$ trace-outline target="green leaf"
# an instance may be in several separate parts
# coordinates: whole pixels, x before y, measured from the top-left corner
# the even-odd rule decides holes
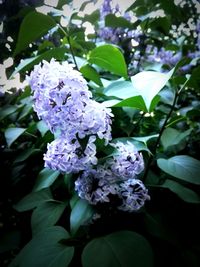
[[[28,47],[28,45],[42,36],[49,30],[55,26],[56,26],[56,23],[50,16],[39,13],[34,11],[34,12],[29,13],[24,19],[20,27],[18,38],[16,46],[14,53],[14,57],[15,56]]]
[[[87,21],[94,25],[94,24],[98,22],[100,18],[100,15],[99,10],[96,10],[90,14],[85,14],[82,20],[83,22],[86,21]]]
[[[58,177],[60,174],[60,172],[59,171],[55,171],[47,168],[44,168],[38,175],[37,179],[36,180],[35,185],[33,189],[33,191],[38,191],[45,188],[50,187],[53,183]]]
[[[8,116],[16,111],[17,111],[17,110],[19,107],[12,105],[7,105],[9,106],[4,107],[6,106],[0,108],[0,120],[1,120]]]
[[[171,26],[171,22],[169,17],[165,16],[165,17],[154,18],[150,21],[148,25],[149,27],[149,28],[157,30],[166,35],[168,34]],[[149,15],[151,14],[150,12]],[[148,18],[147,19],[148,21]]]
[[[179,246],[179,241],[176,236],[175,230],[170,228],[168,224],[164,222],[163,221],[162,215],[160,213],[158,214],[149,214],[146,212],[145,212],[143,220],[144,220],[144,226],[146,231],[152,235],[156,237],[161,239],[166,240],[170,243],[177,246],[178,244]]]
[[[200,199],[199,195],[192,190],[186,187],[175,181],[173,181],[168,179],[161,185],[161,187],[167,188],[171,191],[177,195],[183,200],[186,202],[193,203],[200,203]]]
[[[190,87],[194,87],[197,91],[198,93],[200,90],[200,74],[199,76],[200,70],[200,66],[199,66],[195,68],[194,68],[192,72],[191,76],[188,82],[188,84]]]
[[[52,267],[67,267],[71,261],[74,253],[74,247],[68,247],[65,245],[58,242],[64,239],[70,238],[68,232],[63,228],[59,226],[54,226],[46,229],[42,231],[35,235],[31,241],[23,248],[17,256],[11,263],[8,267],[14,267],[18,266],[23,267]]]
[[[5,131],[5,136],[8,147],[10,147],[15,140],[27,130],[24,128],[7,128]]]
[[[200,170],[200,161],[197,160],[189,156],[185,155],[178,155],[180,156],[175,156],[171,158],[167,159],[165,159],[161,158],[157,160],[157,163],[160,169],[161,169],[165,172],[179,179],[195,184],[200,184],[200,180],[199,176]]]
[[[157,95],[152,99],[151,104],[149,108],[149,112],[152,112],[155,108],[160,100],[161,97],[158,95]]]
[[[102,46],[97,47],[90,52],[88,62],[95,64],[101,67],[102,68],[107,70],[122,77],[127,78],[127,68],[124,57],[120,50],[116,47],[112,45],[108,44],[104,45],[100,45]]]
[[[150,140],[158,137],[158,134],[154,134],[154,135],[145,136],[139,137],[131,137],[134,139],[141,142],[145,143],[145,144]]]
[[[147,112],[147,111],[143,98],[140,96],[136,96],[134,97],[128,98],[119,102],[118,103],[113,105],[113,107],[133,107],[145,112]]]
[[[37,128],[40,132],[42,136],[42,137],[46,134],[49,129],[45,122],[41,120],[41,122],[40,120],[37,124]]]
[[[41,203],[52,199],[52,195],[49,189],[44,189],[38,192],[32,192],[26,196],[15,205],[14,204],[14,208],[18,211],[21,212],[33,209],[34,208],[41,204]]]
[[[145,150],[143,151],[148,151],[150,154],[150,151],[147,146],[145,142],[138,140],[133,137],[119,137],[121,138],[117,138],[113,139],[114,144],[115,143],[118,141],[119,141],[126,144],[127,142],[131,142],[135,147],[138,151]]]
[[[32,155],[37,153],[41,151],[40,149],[36,149],[31,148],[27,149],[21,153],[20,154],[15,160],[14,162],[16,163],[21,162],[26,160]]]
[[[23,120],[26,116],[32,112],[33,108],[32,105],[33,107],[33,99],[29,96],[27,96],[20,100],[20,103],[23,104],[22,109],[21,109],[18,117],[18,121]]]
[[[33,211],[31,219],[31,226],[33,234],[34,235],[40,231],[44,230],[48,227],[52,226],[58,221],[62,214],[66,206],[66,204],[62,202],[55,201],[49,200],[51,201],[47,201],[43,202]]]
[[[60,60],[63,60],[64,56],[66,52],[66,48],[60,47],[56,48],[53,48],[41,54],[34,57],[29,58],[25,59],[23,59],[15,69],[15,70],[12,74],[10,78],[11,78],[17,73],[22,71],[26,72],[25,71],[29,70],[35,65],[39,63],[43,60],[47,60],[48,61],[53,58]]]
[[[118,80],[120,81],[115,81],[110,83],[104,90],[104,94],[107,96],[111,96],[123,99],[122,101],[118,100],[110,100],[105,103],[106,106],[113,107],[132,107],[136,108],[145,112],[147,112],[147,110],[144,101],[142,97],[138,95],[138,93],[134,88],[131,82],[130,81],[126,81]]]
[[[179,132],[178,130],[172,128],[168,128],[166,129],[165,129],[161,137],[161,141],[163,146],[165,150],[167,149],[171,146],[178,145],[181,141],[185,140],[187,136],[191,133],[192,129],[189,129],[183,132]]]
[[[105,18],[105,26],[108,27],[112,27],[117,28],[115,27],[127,28],[131,29],[131,28],[135,27],[131,22],[127,20],[123,17],[117,17],[116,15],[112,14],[108,14]]]
[[[110,83],[109,84],[106,88],[105,86],[103,93],[107,96],[113,96],[124,100],[135,96],[139,96],[138,91],[135,90],[131,82],[130,81],[118,80],[119,81],[114,81]]]
[[[171,70],[171,71],[167,73],[163,73],[151,71],[144,71],[137,74],[131,77],[131,79],[134,89],[138,94],[142,96],[146,105],[148,111],[150,111],[151,103],[154,98],[159,92],[167,83],[173,74],[174,73],[174,69]]]
[[[82,73],[84,77],[90,80],[91,80],[97,84],[97,85],[102,86],[102,83],[100,77],[98,73],[93,67],[88,64],[85,65],[80,68],[80,72]]]
[[[79,199],[75,204],[71,212],[70,219],[70,226],[72,234],[75,234],[81,225],[82,225],[88,221],[92,217],[93,213],[94,213],[92,208],[90,204],[85,200],[81,199]]]
[[[82,261],[83,267],[112,267],[110,266],[117,267],[128,267],[132,266],[143,267],[149,267],[153,266],[153,256],[151,248],[147,240],[141,235],[135,232],[127,231],[119,231],[100,238],[95,239],[88,243],[86,247],[84,248],[82,256]]]

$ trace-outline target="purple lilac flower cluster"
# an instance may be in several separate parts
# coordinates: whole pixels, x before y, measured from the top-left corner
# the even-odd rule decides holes
[[[78,140],[76,139],[75,138],[72,142],[71,140],[66,138],[66,136],[62,136],[59,138],[55,139],[52,143],[48,144],[47,148],[47,152],[44,156],[45,163],[45,167],[47,167],[54,170],[58,170],[63,173],[76,173],[84,169],[92,166],[93,165],[97,164],[96,151],[96,147],[94,143],[95,138],[93,136],[89,137],[89,139],[85,149],[82,148]]]
[[[113,197],[117,197],[119,203],[118,209],[125,211],[131,212],[139,210],[144,204],[146,200],[150,199],[148,192],[141,180],[137,179],[138,174],[142,172],[144,168],[144,163],[142,155],[138,153],[133,144],[129,142],[125,144],[121,142],[117,142],[116,144],[111,144],[116,148],[116,152],[102,165],[97,165],[95,169],[93,168],[85,170],[78,178],[75,183],[75,189],[78,193],[79,197],[86,199],[89,203],[94,204],[107,202],[111,201]]]
[[[48,151],[44,156],[45,166],[65,173],[77,172],[97,163],[96,154],[96,147],[94,143],[97,136],[101,139],[104,139],[106,145],[111,139],[111,117],[113,116],[110,109],[106,108],[101,104],[91,99],[92,95],[87,86],[86,80],[81,76],[80,72],[76,71],[72,66],[66,62],[60,63],[52,59],[49,63],[43,60],[43,63],[36,66],[27,79],[33,93],[34,105],[34,109],[37,113],[39,118],[43,120],[52,132],[57,134],[58,138],[48,145]],[[86,147],[81,146],[80,140],[89,137]]]
[[[66,62],[60,63],[52,59],[49,63],[45,61],[41,64],[37,65],[27,78],[33,93],[34,105],[34,109],[37,113],[39,118],[43,120],[57,137],[52,143],[48,144],[46,154],[44,154],[45,167],[65,173],[79,173],[79,176],[75,183],[75,189],[81,198],[86,199],[89,203],[94,204],[106,202],[110,202],[112,197],[116,196],[120,201],[119,209],[131,212],[140,209],[144,204],[145,200],[149,199],[148,191],[143,184],[136,176],[144,170],[144,164],[142,156],[131,143],[123,144],[122,142],[110,143],[114,148],[116,152],[102,165],[98,164],[95,141],[97,137],[104,140],[106,146],[111,140],[111,118],[113,115],[110,110],[92,99],[92,95],[87,86],[87,83],[78,71],[74,70],[72,65]]]
[[[33,97],[35,102],[34,109],[37,113],[39,118],[45,122],[53,133],[59,131],[64,135],[68,134],[71,139],[76,138],[77,133],[81,139],[87,135],[93,135],[97,134],[99,138],[105,138],[107,143],[111,138],[110,116],[112,116],[110,109],[105,108],[104,106],[91,99],[92,95],[88,89],[86,80],[81,76],[80,72],[74,70],[72,66],[66,62],[60,63],[52,59],[50,63],[43,61],[43,63],[36,66],[27,79],[33,92]]]
[[[152,45],[148,45],[146,49],[146,61],[149,62],[160,63],[163,65],[167,65],[171,67],[171,68],[175,66],[181,59],[183,55],[182,54],[180,51],[176,52],[170,50],[166,50],[165,48],[158,49],[157,47],[153,47]],[[200,51],[198,50],[194,51],[196,52],[190,52],[186,55],[189,59],[193,59],[199,56],[200,56]],[[188,64],[180,68],[184,72],[185,72],[190,70],[192,66],[191,64]]]
[[[119,11],[119,7],[117,4],[115,8],[112,8],[111,3],[112,5],[112,0],[104,0],[102,7],[100,10],[100,28],[98,32],[99,37],[104,40],[109,41],[113,43],[118,43],[119,41],[119,37],[121,33],[122,32],[120,28],[117,28],[105,27],[105,17],[109,14],[114,14],[118,12]]]
[[[115,43],[113,44],[118,44],[121,40],[128,39],[132,39],[132,38],[137,41],[138,41],[140,36],[142,33],[136,29],[137,30],[127,31],[123,28],[117,27],[116,28],[110,27],[105,27],[105,17],[110,14],[115,14],[123,16],[126,20],[130,21],[131,19],[130,15],[131,14],[127,13],[122,14],[118,4],[114,7],[112,7],[112,0],[104,0],[102,7],[100,10],[100,22],[99,24],[100,28],[98,32],[98,36],[102,39],[108,42]]]
[[[163,65],[167,65],[171,67],[171,68],[175,66],[181,59],[183,55],[181,51],[175,52],[176,51],[167,50],[163,47],[159,49],[156,47],[152,45],[146,45],[145,56],[139,61],[145,61],[149,62],[160,63]],[[194,26],[195,30],[191,31],[191,35],[195,33],[196,38],[194,39],[196,40],[195,45],[195,49],[194,51],[190,51],[187,53],[187,57],[192,60],[193,59],[200,57],[200,20],[197,20],[196,26],[195,24]],[[192,62],[182,67],[181,70],[184,72],[188,71],[192,68],[193,64]]]

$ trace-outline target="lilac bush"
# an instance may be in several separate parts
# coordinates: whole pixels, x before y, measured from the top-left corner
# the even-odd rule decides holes
[[[162,1],[154,0],[114,1],[109,0],[99,1],[55,1],[12,1],[2,0],[0,4],[0,16],[2,20],[0,27],[1,42],[0,109],[1,162],[2,166],[0,228],[0,266],[19,267],[53,266],[57,267],[92,267],[113,266],[136,267],[170,266],[197,267],[200,260],[198,244],[200,236],[199,227],[200,221],[198,217],[200,201],[199,194],[200,181],[199,176],[200,165],[199,150],[200,138],[199,113],[200,103],[199,98],[200,4],[198,0],[186,0]]]

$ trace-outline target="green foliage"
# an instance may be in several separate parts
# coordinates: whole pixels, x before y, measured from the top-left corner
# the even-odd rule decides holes
[[[121,231],[119,232],[113,233],[103,237],[96,239],[92,240],[85,248],[82,255],[82,259],[83,267],[91,267],[96,266],[94,267],[106,266],[104,267],[113,266],[120,266],[127,267],[135,265],[139,267],[148,267],[153,266],[153,256],[151,248],[147,240],[142,236],[134,232],[128,231]]]
[[[54,226],[45,229],[45,230],[40,232],[34,236],[32,240],[26,245],[20,253],[15,259],[9,266],[10,267],[18,266],[18,265],[23,267],[28,266],[33,267],[37,266],[40,267],[44,266],[50,267],[54,267],[58,266],[63,267],[68,266],[73,256],[74,251],[74,247],[68,247],[58,242],[64,239],[69,238],[69,235],[65,229],[59,226]]]
[[[14,127],[6,129],[5,134],[6,141],[9,148],[12,144],[13,143],[14,143],[17,138],[21,136],[19,135],[21,135],[27,130],[24,128],[15,128]]]
[[[42,203],[44,202],[52,199],[52,195],[49,189],[44,189],[38,192],[33,192],[29,194],[19,201],[14,207],[16,210],[21,212],[24,211],[30,210],[36,207]]]
[[[105,17],[105,26],[110,27],[118,27],[127,28],[131,29],[135,27],[134,25],[124,18],[122,17],[117,17],[117,16],[113,14],[110,14]]]
[[[49,200],[51,201],[47,201],[43,202],[33,211],[31,219],[31,224],[33,235],[34,235],[45,230],[45,229],[54,225],[58,221],[62,214],[66,206],[66,204],[62,202],[55,201]]]
[[[42,189],[50,187],[58,177],[60,173],[58,171],[54,171],[47,168],[44,168],[38,175],[37,179],[36,180],[35,185],[33,189],[34,191],[38,191]]]
[[[23,60],[16,68],[14,72],[13,72],[11,77],[15,75],[16,73],[24,71],[22,72],[24,72],[31,69],[33,66],[39,63],[43,60],[50,60],[52,57],[56,59],[61,60],[63,59],[66,51],[66,48],[62,48],[63,47],[59,48],[53,48],[43,53],[36,56],[30,58],[24,59]]]
[[[81,74],[82,73],[84,77],[96,83],[97,85],[102,86],[102,83],[100,77],[98,73],[95,69],[96,68],[94,68],[88,64],[85,65],[83,65],[80,69]]]
[[[185,155],[179,155],[168,159],[158,158],[157,163],[160,169],[161,169],[165,172],[179,179],[195,184],[200,184],[199,174],[200,166],[200,161],[197,160],[189,156]]]
[[[150,110],[151,105],[152,101],[154,98],[159,92],[167,83],[173,74],[174,73],[174,69],[171,70],[171,71],[166,74],[165,73],[161,73],[149,71],[142,72],[137,74],[136,75],[131,77],[131,79],[134,89],[137,93],[143,97],[147,110]]]
[[[102,45],[97,47],[91,51],[89,55],[88,62],[95,64],[102,68],[111,72],[117,75],[122,76],[125,78],[127,78],[127,69],[123,54],[121,52],[118,48],[112,45],[105,44],[107,45]]]
[[[186,187],[175,181],[174,181],[167,179],[162,185],[162,187],[169,189],[171,191],[181,198],[183,200],[186,202],[193,203],[200,203],[200,200],[199,195],[192,190]]]
[[[15,50],[13,55],[16,55],[28,47],[29,44],[35,41],[40,37],[46,33],[52,28],[56,26],[56,22],[49,16],[36,12],[30,12],[24,19],[21,25]]]
[[[179,132],[178,130],[171,128],[166,128],[161,137],[161,141],[163,146],[165,150],[173,147],[178,145],[186,139],[190,134],[192,130],[193,129],[189,129],[183,132]]]
[[[70,216],[70,223],[71,233],[74,234],[75,234],[81,225],[82,225],[92,218],[94,212],[90,204],[86,201],[82,199],[79,199],[72,208],[72,210]]]

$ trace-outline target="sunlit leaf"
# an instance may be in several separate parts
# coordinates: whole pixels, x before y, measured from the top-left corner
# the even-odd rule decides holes
[[[131,79],[134,89],[134,90],[139,93],[137,94],[142,96],[145,102],[148,111],[149,110],[150,110],[151,103],[154,98],[159,92],[167,83],[173,74],[174,73],[174,69],[173,68],[170,72],[166,73],[162,73],[151,71],[144,71],[137,74],[131,77]]]
[[[109,71],[120,76],[127,78],[127,69],[124,57],[120,50],[116,47],[112,45],[108,44],[104,45],[102,45],[97,47],[90,52],[88,60],[90,63],[95,64],[99,66],[104,69]]]

